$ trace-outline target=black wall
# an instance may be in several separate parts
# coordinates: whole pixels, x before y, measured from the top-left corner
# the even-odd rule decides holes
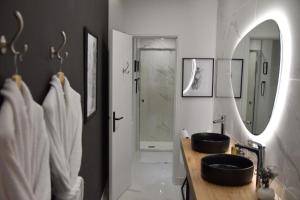
[[[17,46],[19,47],[26,42],[29,46],[29,52],[24,56],[24,61],[19,68],[20,73],[30,89],[34,99],[41,104],[49,88],[49,81],[52,75],[56,73],[59,68],[58,62],[49,58],[49,45],[58,46],[61,42],[60,30],[64,30],[67,33],[68,41],[66,49],[70,54],[63,65],[63,70],[68,78],[72,87],[81,94],[83,103],[84,89],[84,53],[83,28],[85,26],[99,38],[99,55],[98,78],[97,88],[98,94],[98,109],[96,115],[84,125],[83,132],[83,153],[82,164],[80,175],[85,179],[85,200],[99,200],[104,188],[108,175],[108,135],[106,118],[108,110],[108,20],[108,0],[1,0],[0,5],[0,35],[5,34],[10,41],[17,28],[17,24],[13,14],[15,10],[19,10],[23,15],[25,23],[25,28]],[[0,55],[0,87],[2,86],[5,79],[10,77],[15,71],[13,64],[13,55],[10,53],[5,55]]]

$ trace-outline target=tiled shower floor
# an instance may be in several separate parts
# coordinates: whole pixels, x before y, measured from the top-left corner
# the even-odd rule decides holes
[[[141,155],[137,156],[133,163],[132,172],[132,184],[130,188],[121,196],[119,200],[181,200],[180,186],[173,185],[172,180],[172,152],[141,152]]]
[[[173,142],[168,142],[152,141],[141,141],[140,144],[140,149],[143,151],[172,151],[173,149]]]

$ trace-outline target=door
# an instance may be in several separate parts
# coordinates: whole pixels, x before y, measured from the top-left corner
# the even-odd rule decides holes
[[[112,37],[112,62],[110,79],[111,77],[111,103],[112,101],[110,112],[110,152],[109,157],[110,165],[109,180],[110,200],[117,200],[123,192],[129,188],[131,184],[131,172],[132,152],[131,148],[133,139],[132,128],[132,58],[132,36],[113,30]]]
[[[174,93],[174,87],[175,83],[174,79],[175,75],[176,57],[176,53],[175,49],[140,49],[140,66],[141,86],[140,99],[141,97],[140,106],[140,135],[141,149],[146,145],[141,144],[144,143],[150,145],[150,147],[159,149],[159,147],[166,149],[172,148],[172,143],[173,137],[172,133],[173,123]]]

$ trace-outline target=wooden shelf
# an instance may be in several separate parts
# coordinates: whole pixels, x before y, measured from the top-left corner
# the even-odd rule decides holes
[[[199,153],[192,150],[191,145],[191,140],[182,138],[181,141],[181,147],[187,175],[188,180],[190,188],[190,193],[192,197],[191,199],[200,200],[255,200],[257,199],[255,190],[256,186],[255,185],[255,181],[256,177],[254,175],[253,180],[250,184],[243,186],[237,187],[233,187],[219,186],[208,182],[202,179],[201,174],[201,158],[209,154]]]

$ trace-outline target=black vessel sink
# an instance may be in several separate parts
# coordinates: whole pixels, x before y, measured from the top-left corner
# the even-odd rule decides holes
[[[252,161],[244,157],[234,155],[226,154],[218,154],[214,155],[210,155],[202,158],[201,163],[201,175],[203,179],[207,181],[218,185],[229,186],[240,186],[245,185],[251,182],[252,180],[254,168]]]
[[[228,136],[217,133],[212,133],[202,132],[204,133],[199,133],[193,134],[191,138],[192,148],[193,150],[204,153],[223,153],[227,151],[229,147],[230,142],[230,138]]]

